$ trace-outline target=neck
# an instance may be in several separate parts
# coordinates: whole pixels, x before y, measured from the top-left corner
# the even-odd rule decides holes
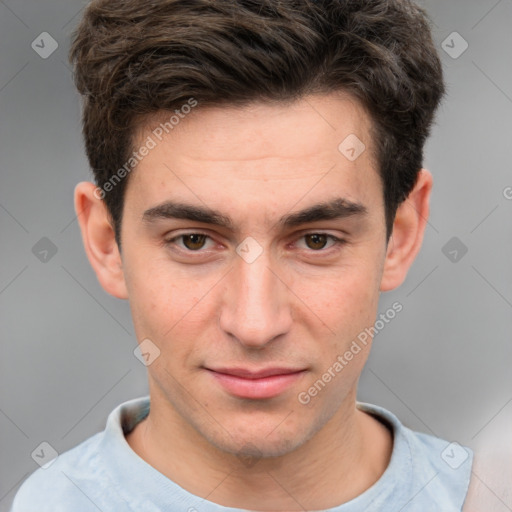
[[[167,403],[151,398],[151,412],[127,437],[127,441],[136,453],[157,470],[191,493],[227,507],[266,510],[309,510],[331,508],[355,498],[375,483],[386,469],[390,459],[392,447],[392,436],[388,429],[375,418],[355,408],[355,389],[330,420],[309,440],[293,452],[278,457],[262,458],[241,458],[218,449],[194,429]]]

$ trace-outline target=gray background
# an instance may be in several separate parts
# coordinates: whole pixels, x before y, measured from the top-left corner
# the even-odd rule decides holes
[[[500,489],[496,474],[511,474],[510,458],[494,462],[504,453],[495,447],[497,439],[512,447],[512,343],[512,199],[512,174],[507,153],[511,136],[512,102],[512,0],[424,0],[434,22],[434,35],[444,62],[449,91],[426,150],[426,165],[434,175],[432,211],[421,253],[401,289],[383,295],[380,309],[383,313],[395,300],[403,303],[404,310],[377,336],[372,354],[361,379],[359,399],[390,408],[407,426],[473,447],[495,472],[483,465],[475,470],[493,511],[512,511],[512,498]],[[0,226],[2,235],[0,277],[1,346],[0,403],[1,460],[0,475],[0,511],[7,511],[19,484],[38,467],[30,454],[43,441],[48,441],[60,454],[103,428],[108,414],[118,403],[147,393],[145,367],[132,355],[136,343],[127,303],[108,296],[100,287],[84,254],[71,199],[76,182],[90,178],[81,140],[78,99],[67,62],[69,36],[85,3],[75,0],[0,0]],[[30,46],[46,30],[60,45],[48,59],[41,58]],[[444,40],[456,30],[470,45],[457,59],[442,50]],[[50,238],[58,252],[41,262],[32,250],[42,237]],[[461,51],[462,40],[450,37],[445,44],[452,53]]]

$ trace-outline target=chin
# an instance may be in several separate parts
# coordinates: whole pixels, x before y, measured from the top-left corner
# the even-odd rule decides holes
[[[211,444],[221,451],[237,456],[242,462],[246,459],[250,461],[254,459],[273,458],[284,456],[296,450],[314,436],[317,430],[312,424],[308,430],[296,424],[288,425],[285,430],[279,423],[270,428],[265,424],[253,422],[249,427],[240,425],[237,429],[230,429],[230,436],[225,431],[222,436],[217,436],[218,432],[200,432]],[[231,427],[235,426],[231,422]]]
[[[273,440],[266,439],[265,437],[248,436],[245,438],[240,438],[236,440],[232,439],[228,443],[220,441],[216,443],[215,440],[210,440],[217,448],[229,454],[234,455],[242,460],[247,459],[253,459],[274,458],[286,455],[296,449],[303,443],[295,438],[284,438]]]

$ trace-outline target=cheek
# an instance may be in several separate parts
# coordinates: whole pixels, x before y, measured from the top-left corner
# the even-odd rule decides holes
[[[136,330],[139,336],[147,336],[161,342],[172,336],[174,331],[179,329],[181,323],[186,322],[190,313],[200,301],[202,295],[201,288],[198,283],[178,270],[171,271],[169,262],[153,257],[145,257],[144,252],[126,262],[126,281],[130,299],[130,305]]]
[[[352,265],[341,268],[337,268],[331,271],[303,277],[294,284],[293,288],[297,295],[302,298],[304,307],[315,313],[320,320],[333,331],[344,339],[348,336],[358,334],[353,329],[363,328],[372,323],[377,310],[379,294],[378,281],[378,273],[375,268],[369,265]]]

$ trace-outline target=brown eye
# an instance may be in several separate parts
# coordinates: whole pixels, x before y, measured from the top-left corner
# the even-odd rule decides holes
[[[317,250],[321,250],[326,246],[327,240],[330,236],[323,234],[309,234],[305,236],[306,244],[310,249]],[[311,244],[307,242],[311,240]]]
[[[215,245],[213,239],[206,234],[198,232],[187,232],[164,241],[165,246],[173,250],[178,250],[178,252],[185,253],[190,255],[194,252],[200,255],[208,252],[208,249],[212,249]]]
[[[205,241],[208,237],[202,234],[190,234],[186,235],[183,235],[177,238],[182,238],[184,246],[189,250],[193,251],[201,249],[204,245]]]

